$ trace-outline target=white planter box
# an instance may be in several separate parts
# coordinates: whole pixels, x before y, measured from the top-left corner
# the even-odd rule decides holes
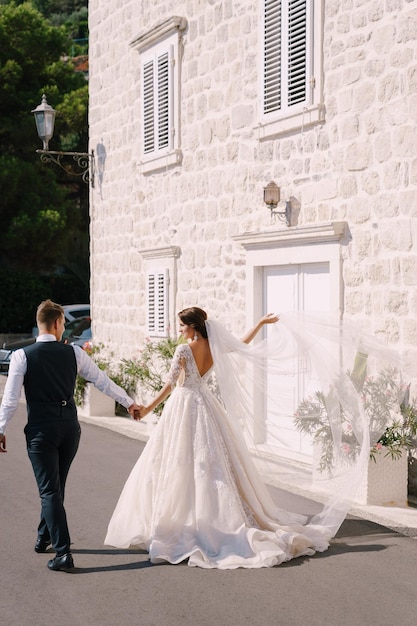
[[[84,415],[88,416],[115,417],[115,401],[111,398],[97,389],[93,384],[87,382],[84,398],[84,402],[80,410]]]
[[[405,449],[402,454],[401,458],[394,460],[390,457],[385,457],[383,451],[376,455],[376,462],[370,459],[367,474],[363,479],[356,496],[355,501],[360,504],[387,506],[406,506],[408,495],[408,456]]]
[[[394,460],[390,457],[386,457],[383,449],[376,457],[376,462],[369,458],[366,474],[363,477],[354,500],[356,504],[383,506],[407,506],[408,494],[408,455],[406,450],[403,451],[401,458]],[[313,472],[313,489],[320,491],[334,490],[338,479],[330,479],[326,470],[322,472],[316,467]],[[322,451],[319,446],[314,446],[314,457],[317,462],[321,459]]]

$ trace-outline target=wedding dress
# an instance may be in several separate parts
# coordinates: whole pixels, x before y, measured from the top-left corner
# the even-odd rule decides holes
[[[221,402],[209,386],[212,370],[200,375],[189,344],[177,346],[168,378],[173,390],[143,452],[128,477],[108,527],[105,544],[120,548],[139,547],[147,550],[153,563],[164,561],[175,564],[187,559],[190,566],[225,569],[270,567],[300,556],[326,550],[332,537],[345,517],[351,501],[350,494],[361,473],[364,458],[368,459],[370,440],[363,422],[352,420],[352,425],[363,447],[347,467],[343,458],[326,475],[325,487],[317,499],[318,504],[313,511],[299,483],[289,480],[287,473],[297,465],[285,462],[284,474],[278,472],[279,497],[276,503],[254,460],[256,447],[253,436],[258,413],[257,398],[265,395],[259,367],[269,372],[279,363],[280,374],[286,371],[299,326],[291,329],[291,342],[288,334],[291,323],[268,340],[254,346],[243,344],[215,322],[209,321],[207,327],[221,398]],[[324,358],[323,343],[319,344],[314,336],[308,336],[303,327],[303,345],[309,356],[318,348]],[[351,388],[347,402],[355,414],[361,410]],[[332,376],[341,388],[340,373],[333,372]],[[281,488],[286,482],[294,487],[287,490]],[[321,370],[331,370],[328,362]],[[337,427],[331,437],[339,437]],[[269,457],[263,448],[263,459]],[[294,507],[298,492],[301,496]]]

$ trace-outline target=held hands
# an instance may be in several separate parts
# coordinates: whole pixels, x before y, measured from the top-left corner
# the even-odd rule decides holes
[[[129,412],[132,416],[134,420],[139,421],[147,415],[150,411],[150,409],[142,405],[132,405],[133,408],[134,406],[133,412],[131,412],[129,407]]]
[[[4,434],[0,434],[0,453],[4,453],[7,452],[6,447],[6,438]]]
[[[140,407],[140,406],[135,403],[133,403],[127,410],[133,419],[137,419],[136,414],[139,413]]]

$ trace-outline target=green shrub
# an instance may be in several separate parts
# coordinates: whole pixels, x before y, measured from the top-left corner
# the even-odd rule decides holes
[[[176,347],[181,341],[168,338],[157,341],[147,340],[137,359],[122,359],[118,364],[114,362],[112,353],[105,359],[102,355],[104,345],[100,344],[92,348],[88,353],[100,369],[104,370],[111,379],[128,393],[135,393],[139,390],[146,395],[154,396],[158,393],[165,383]],[[83,404],[87,380],[77,375],[77,379],[74,397],[78,405]],[[154,410],[155,414],[160,415],[163,409],[164,401]]]

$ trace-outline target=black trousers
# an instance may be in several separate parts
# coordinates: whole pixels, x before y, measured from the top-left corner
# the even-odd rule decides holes
[[[64,504],[65,485],[70,467],[78,449],[81,431],[78,419],[67,419],[40,425],[28,424],[25,429],[28,456],[31,461],[41,500],[41,519],[38,529],[38,537],[45,540],[49,540],[58,557],[70,551],[70,538]]]

